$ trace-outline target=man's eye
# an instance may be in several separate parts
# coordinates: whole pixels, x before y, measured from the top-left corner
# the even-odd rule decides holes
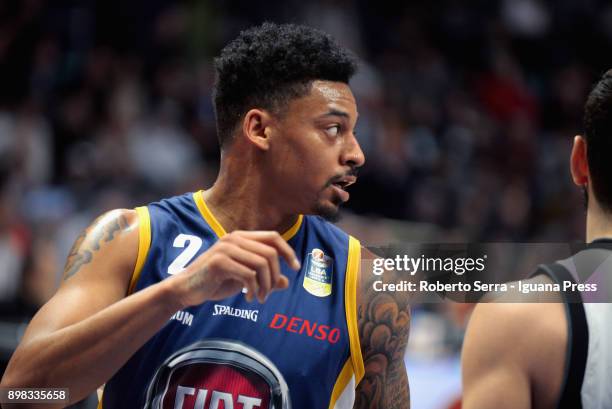
[[[339,125],[335,125],[326,129],[326,131],[330,136],[334,137],[338,135],[340,131],[340,127]]]

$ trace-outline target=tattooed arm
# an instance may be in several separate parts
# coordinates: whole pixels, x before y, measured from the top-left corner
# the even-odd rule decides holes
[[[2,387],[69,387],[71,401],[77,401],[85,397],[108,379],[171,315],[178,307],[162,300],[168,300],[162,287],[146,290],[124,299],[135,263],[138,246],[138,217],[135,211],[117,210],[101,216],[78,237],[69,255],[64,272],[64,281],[56,294],[33,318],[19,346],[10,361],[2,381]]]
[[[355,409],[405,409],[410,407],[410,399],[407,375],[404,360],[404,355],[408,340],[410,321],[410,311],[406,292],[376,292],[373,288],[373,281],[381,279],[386,283],[396,283],[400,281],[400,277],[390,271],[382,276],[375,276],[372,272],[372,261],[376,256],[362,248],[362,258],[358,299],[358,321],[361,346],[365,369],[365,374],[356,391]]]
[[[137,257],[138,245],[138,217],[135,211],[117,210],[102,216],[80,235],[69,255],[65,269],[64,282],[56,294],[34,317],[9,363],[0,387],[66,387],[70,389],[70,401],[75,402],[85,397],[106,381],[150,338],[161,328],[176,311],[210,300],[219,300],[240,292],[243,287],[248,287],[247,300],[256,296],[262,303],[272,290],[287,288],[288,280],[280,271],[278,260],[282,256],[291,267],[298,270],[299,263],[292,249],[276,231],[234,231],[221,238],[210,248],[201,254],[182,272],[126,297],[127,290]]]

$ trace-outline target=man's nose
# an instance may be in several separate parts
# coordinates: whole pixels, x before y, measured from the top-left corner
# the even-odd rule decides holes
[[[346,141],[347,145],[344,150],[342,156],[341,160],[343,165],[347,165],[353,167],[361,167],[365,162],[365,157],[363,152],[354,134],[351,134],[350,138]]]

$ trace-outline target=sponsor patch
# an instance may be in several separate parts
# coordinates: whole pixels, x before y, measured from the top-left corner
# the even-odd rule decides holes
[[[333,259],[325,254],[321,249],[314,248],[307,258],[306,273],[304,277],[303,286],[310,294],[319,297],[325,297],[330,295],[332,291]]]
[[[339,341],[341,334],[339,328],[332,327],[318,323],[318,322],[294,316],[287,316],[276,312],[268,327],[274,330],[280,330],[305,335],[312,338],[334,344]]]
[[[172,354],[156,371],[147,388],[145,409],[291,409],[291,402],[287,384],[277,367],[261,353],[245,344],[236,341],[220,339],[209,339],[195,343]]]
[[[194,315],[186,311],[180,311],[176,312],[170,319],[171,320],[175,320],[179,322],[184,325],[191,327],[194,319]]]
[[[222,315],[230,316],[250,320],[257,323],[259,310],[241,309],[219,304],[215,304],[214,309],[213,316]]]
[[[201,409],[238,408],[261,409],[270,407],[271,394],[269,385],[261,377],[247,369],[227,365],[211,363],[198,363],[181,366],[171,373],[167,388],[163,394],[161,408],[166,409]]]

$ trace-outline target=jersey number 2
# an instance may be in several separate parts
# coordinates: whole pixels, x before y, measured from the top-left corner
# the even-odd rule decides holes
[[[168,274],[173,275],[181,272],[193,258],[202,246],[202,239],[196,236],[184,234],[179,234],[175,239],[173,243],[173,247],[178,248],[185,248],[168,267]]]

